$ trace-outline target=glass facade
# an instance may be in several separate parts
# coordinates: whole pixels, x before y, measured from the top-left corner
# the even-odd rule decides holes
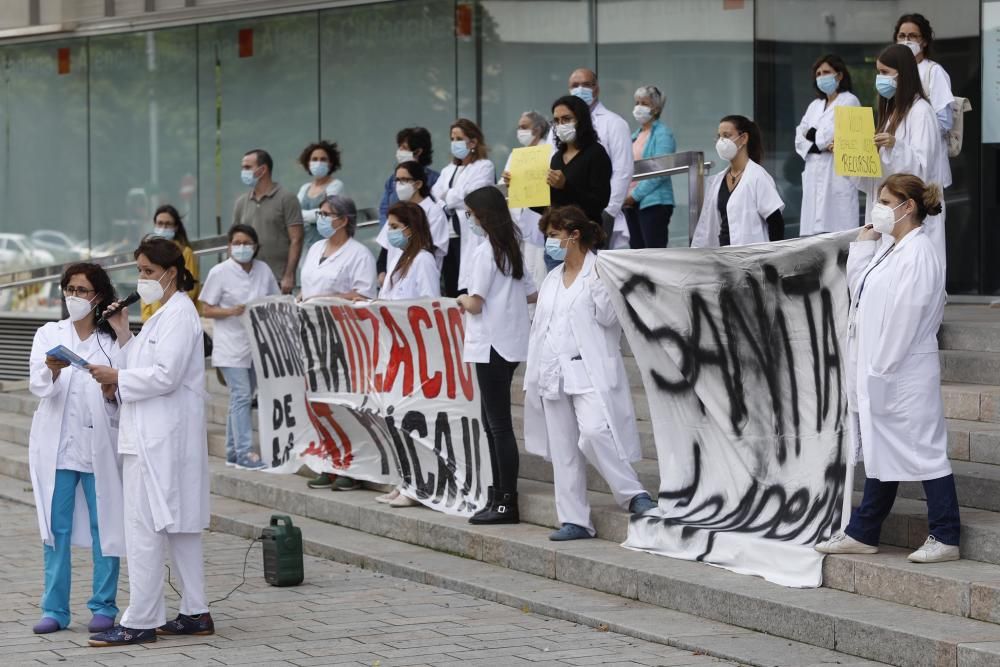
[[[873,58],[889,38],[901,5],[891,0],[428,0],[332,3],[323,8],[295,12],[292,0],[275,0],[266,15],[212,18],[206,11],[232,11],[237,2],[173,0],[74,3],[40,0],[35,22],[86,21],[112,13],[118,16],[170,12],[172,26],[155,30],[137,21],[132,31],[0,44],[0,207],[3,233],[22,236],[40,252],[0,255],[0,272],[17,262],[38,264],[130,248],[150,228],[153,209],[170,202],[183,212],[192,238],[223,234],[231,222],[233,202],[242,192],[238,164],[245,150],[262,147],[275,157],[275,179],[294,192],[308,179],[297,158],[304,145],[321,138],[337,141],[343,156],[339,177],[361,209],[375,209],[394,164],[395,132],[404,126],[423,125],[432,131],[436,170],[447,164],[448,126],[459,115],[476,119],[484,130],[498,175],[516,142],[514,128],[521,113],[532,108],[548,116],[552,100],[566,92],[569,73],[579,66],[598,70],[603,102],[630,122],[635,88],[655,84],[667,96],[663,120],[674,131],[679,151],[700,150],[712,161],[718,118],[735,112],[755,118],[765,131],[766,167],[775,177],[786,203],[787,235],[797,234],[802,164],[792,147],[795,128],[812,95],[811,62],[824,51],[841,54],[850,66],[863,104],[873,104]],[[974,110],[965,116],[965,149],[952,164],[956,183],[947,191],[950,293],[994,293],[1000,290],[999,231],[990,222],[998,216],[998,144],[982,133],[985,85],[997,87],[998,55],[987,61],[1000,26],[998,0],[953,0],[945,14],[933,0],[913,0],[904,9],[923,12],[936,28],[935,57],[951,74],[955,94],[970,98]],[[675,177],[671,246],[687,243],[687,202],[684,177]],[[0,12],[0,28],[24,25],[31,12]],[[201,12],[185,26],[176,16],[188,12]]]

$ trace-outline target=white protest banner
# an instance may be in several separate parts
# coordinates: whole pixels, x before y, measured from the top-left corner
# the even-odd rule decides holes
[[[284,376],[272,375],[279,382],[273,389],[259,371],[261,407],[265,396],[284,410],[288,398],[292,404],[278,422],[285,430],[267,434],[281,442],[295,441],[291,470],[304,463],[316,472],[332,472],[367,481],[398,484],[405,495],[444,512],[467,516],[485,506],[487,488],[492,484],[491,465],[483,427],[474,367],[462,361],[464,331],[461,313],[453,300],[353,303],[337,299],[315,299],[299,305],[286,301],[297,312],[297,326],[285,329],[286,337],[297,337],[296,343],[278,343],[283,348],[297,347],[299,355],[298,398]],[[255,303],[248,308],[251,324],[259,308],[267,312],[280,297]],[[255,363],[265,361],[260,341],[270,339],[256,337]],[[269,427],[262,408],[260,415],[261,441]],[[301,415],[305,415],[310,428],[299,428]]]
[[[599,268],[640,368],[650,406],[660,474],[659,513],[631,519],[626,547],[717,565],[740,573],[755,574],[782,585],[814,588],[822,583],[822,557],[812,546],[841,528],[850,438],[844,378],[846,347],[843,341],[849,303],[845,274],[847,248],[856,231],[781,242],[715,250],[669,249],[660,251],[599,253]]]

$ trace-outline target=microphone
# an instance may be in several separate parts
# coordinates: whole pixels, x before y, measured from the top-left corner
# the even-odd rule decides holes
[[[124,299],[109,306],[97,319],[97,324],[100,325],[106,323],[108,318],[114,315],[121,310],[138,301],[141,298],[137,292],[133,292]]]

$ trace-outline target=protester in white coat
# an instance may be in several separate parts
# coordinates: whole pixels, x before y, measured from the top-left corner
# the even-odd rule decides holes
[[[177,246],[163,239],[146,238],[135,252],[139,275],[137,290],[144,302],[161,301],[162,307],[146,322],[137,337],[130,337],[125,310],[109,316],[125,358],[121,369],[98,365],[89,366],[92,375],[100,384],[117,385],[122,407],[118,446],[123,457],[124,515],[131,600],[117,627],[91,637],[91,646],[111,646],[155,641],[157,634],[213,634],[214,628],[205,593],[201,531],[209,526],[209,501],[203,335],[197,310],[185,292],[193,282]],[[164,562],[168,549],[181,592],[179,616],[167,623],[164,595]]]
[[[937,118],[922,89],[916,62],[910,49],[902,44],[894,44],[883,50],[876,63],[877,74],[875,85],[879,95],[878,118],[874,140],[879,149],[883,173],[910,173],[929,183],[942,183],[945,175],[942,170],[942,154],[947,155]],[[924,223],[924,233],[930,237],[938,251],[943,266],[946,265],[945,240],[945,208],[942,200],[941,213],[930,215]],[[867,195],[865,221],[870,224],[872,206],[877,196],[878,178],[860,178],[854,180],[857,187]]]
[[[541,215],[529,207],[511,209],[511,216],[519,228],[522,240],[521,245],[524,261],[535,283],[539,284],[544,278],[549,268],[544,255],[544,237],[537,226]],[[547,118],[539,112],[533,110],[522,113],[517,124],[516,134],[518,142],[522,147],[532,147],[540,144],[550,146],[553,151],[556,149],[547,142],[550,124]],[[510,168],[511,156],[509,156],[500,180],[507,187],[510,183]]]
[[[903,14],[897,21],[894,33],[894,41],[908,47],[915,57],[923,91],[935,113],[945,148],[941,153],[939,169],[940,185],[944,191],[952,184],[952,176],[948,152],[947,136],[954,126],[954,94],[951,87],[951,80],[946,70],[938,63],[931,59],[934,39],[934,32],[928,20],[919,13]]]
[[[460,117],[450,127],[452,161],[443,169],[431,192],[451,224],[449,248],[442,267],[445,296],[452,297],[467,289],[471,270],[471,259],[476,249],[483,240],[469,231],[469,215],[464,201],[467,194],[495,182],[495,172],[493,164],[488,158],[488,148],[483,132],[475,122]]]
[[[622,209],[627,196],[634,172],[631,131],[626,120],[603,105],[599,100],[600,88],[596,73],[588,68],[578,68],[571,73],[568,84],[569,92],[583,100],[591,110],[592,123],[601,144],[607,152],[612,164],[611,195],[605,210],[605,230],[612,229],[607,246],[612,249],[623,249],[629,247],[629,233],[626,219]]]
[[[716,149],[720,159],[729,162],[729,168],[707,179],[701,214],[691,242],[691,247],[720,247],[760,243],[782,239],[784,232],[783,210],[784,204],[770,174],[761,166],[762,154],[762,139],[760,130],[756,123],[740,115],[725,116],[720,122]]]
[[[867,480],[861,505],[853,512],[848,527],[815,548],[824,553],[877,553],[881,526],[892,507],[900,481],[922,481],[927,500],[930,534],[923,546],[908,556],[914,562],[936,562],[959,559],[960,519],[954,479],[947,453],[947,435],[941,391],[937,334],[942,321],[945,301],[944,268],[922,222],[940,209],[940,188],[935,184],[926,185],[914,175],[898,174],[890,176],[880,188],[878,202],[872,210],[873,228],[865,227],[851,247],[846,267],[852,303],[849,312],[847,378],[849,407],[854,427],[855,448],[862,450]]]
[[[814,82],[817,98],[810,103],[797,129],[795,137],[795,150],[805,162],[802,178],[802,201],[800,217],[800,236],[848,230],[859,226],[858,191],[849,178],[836,175],[833,157],[835,108],[842,106],[861,106],[858,98],[853,94],[850,73],[842,59],[835,55],[829,54],[821,57],[813,64]]]
[[[629,464],[642,458],[630,390],[620,349],[621,328],[606,289],[597,274],[594,248],[604,243],[604,230],[576,206],[549,209],[539,222],[547,237],[546,252],[563,263],[548,274],[540,289],[531,330],[525,376],[525,449],[552,461],[557,515],[562,527],[549,536],[554,542],[594,537],[587,494],[587,461],[604,476],[618,505],[640,514],[657,507]]]
[[[411,160],[398,164],[394,175],[396,202],[409,202],[419,205],[424,212],[431,236],[432,245],[430,249],[439,273],[449,248],[450,226],[448,219],[436,200],[430,195],[430,187],[426,181],[428,177],[425,169],[419,162]],[[376,261],[379,285],[383,286],[389,263],[394,263],[402,252],[389,243],[388,231],[384,224],[379,232],[376,241],[382,248]]]
[[[33,418],[29,438],[29,468],[44,552],[45,588],[41,603],[42,617],[33,632],[40,635],[66,628],[70,622],[71,545],[93,548],[92,596],[87,604],[93,615],[88,627],[91,632],[101,632],[113,626],[118,612],[116,601],[120,557],[125,555],[121,476],[116,447],[118,408],[112,391],[106,397],[84,369],[47,353],[60,345],[88,361],[118,365],[119,352],[109,325],[96,323],[96,314],[114,302],[114,289],[105,270],[94,264],[84,263],[68,266],[60,281],[70,318],[43,325],[35,334],[29,364],[29,390],[41,399]]]

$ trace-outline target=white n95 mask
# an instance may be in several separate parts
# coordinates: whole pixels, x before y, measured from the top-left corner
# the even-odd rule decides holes
[[[716,150],[720,158],[726,161],[732,161],[736,156],[738,154],[739,148],[733,140],[725,137],[720,137],[716,143]]]
[[[882,234],[891,234],[895,225],[898,221],[895,217],[894,211],[905,204],[905,200],[895,207],[890,207],[884,204],[876,203],[873,207],[871,213],[871,218],[874,230]]]

